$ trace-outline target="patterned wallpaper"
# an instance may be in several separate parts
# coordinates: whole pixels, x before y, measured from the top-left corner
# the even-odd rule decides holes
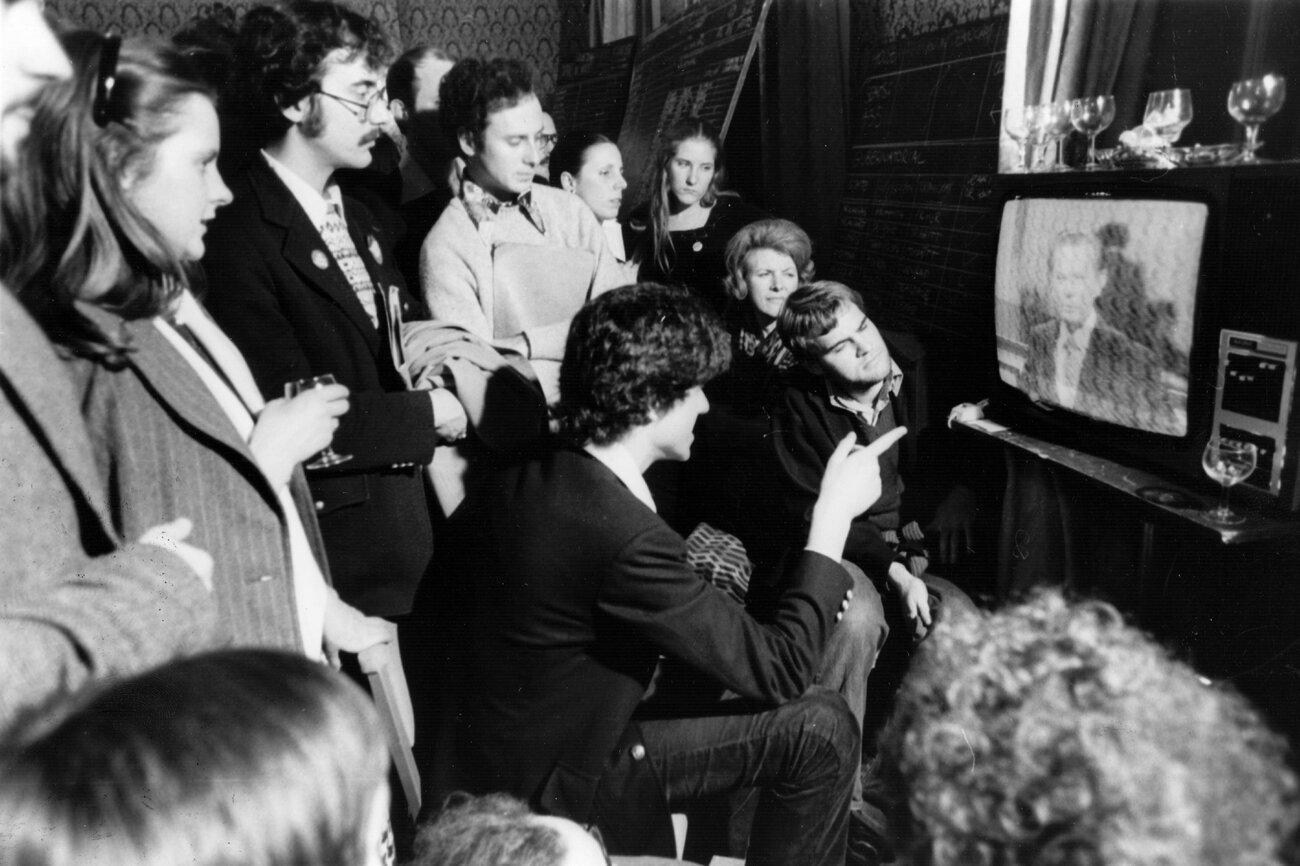
[[[561,0],[353,0],[349,5],[376,18],[403,47],[423,43],[438,45],[458,56],[501,55],[526,59],[536,67],[543,92],[554,88],[558,64]],[[70,26],[113,31],[126,35],[168,36],[216,4],[196,0],[47,0],[47,7],[54,16]],[[253,0],[226,0],[223,5],[242,11],[256,4]]]

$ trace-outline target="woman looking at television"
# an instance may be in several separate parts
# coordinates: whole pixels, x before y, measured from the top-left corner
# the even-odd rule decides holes
[[[279,647],[322,658],[322,647],[357,651],[389,639],[390,626],[343,603],[328,582],[319,532],[299,463],[327,446],[348,404],[343,386],[317,388],[294,398],[264,402],[240,353],[206,313],[190,288],[195,264],[203,254],[206,223],[231,197],[216,168],[220,139],[213,92],[191,59],[166,46],[80,32],[62,37],[75,71],[72,79],[47,86],[35,104],[29,140],[10,181],[20,188],[5,197],[0,262],[6,280],[66,354],[118,531],[130,538],[176,514],[193,515],[191,542],[214,556],[213,589],[221,620],[233,645]]]
[[[725,245],[739,228],[767,216],[764,212],[743,202],[736,194],[722,191],[725,178],[724,157],[720,136],[709,122],[692,116],[673,125],[664,133],[664,142],[656,158],[650,201],[628,222],[633,233],[639,236],[633,255],[640,263],[639,280],[683,284],[695,291],[721,313],[729,305],[723,282],[727,275],[724,259]]]
[[[576,130],[561,137],[551,154],[550,163],[551,184],[579,197],[593,211],[600,223],[611,251],[624,272],[624,282],[629,284],[637,282],[638,263],[629,261],[623,226],[617,221],[627,183],[624,177],[622,156],[617,144],[601,133],[585,130]]]

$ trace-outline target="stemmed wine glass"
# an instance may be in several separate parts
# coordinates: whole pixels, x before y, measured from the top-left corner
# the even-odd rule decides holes
[[[1054,140],[1054,124],[1050,105],[1046,103],[1028,107],[1027,139],[1030,146],[1030,155],[1028,171],[1039,172],[1046,170],[1046,146]]]
[[[1222,499],[1218,507],[1206,510],[1204,515],[1216,523],[1230,525],[1242,523],[1247,518],[1232,511],[1228,506],[1230,488],[1246,479],[1256,469],[1258,453],[1256,444],[1228,439],[1215,436],[1210,439],[1203,452],[1202,465],[1207,475],[1223,487]]]
[[[1271,73],[1261,77],[1239,81],[1232,85],[1227,98],[1228,111],[1235,120],[1245,127],[1246,141],[1242,162],[1256,162],[1257,138],[1260,126],[1282,108],[1286,97],[1286,81],[1284,77]]]
[[[1045,104],[1042,108],[1048,128],[1049,140],[1055,144],[1055,154],[1053,164],[1048,170],[1062,171],[1069,169],[1064,163],[1064,142],[1072,130],[1071,111],[1070,100],[1058,100]]]
[[[1096,170],[1098,166],[1096,155],[1096,138],[1098,134],[1108,128],[1114,120],[1115,112],[1115,103],[1113,95],[1100,95],[1075,99],[1070,104],[1070,118],[1074,129],[1088,136],[1089,143],[1086,170]]]
[[[285,383],[285,398],[292,398],[302,393],[313,389],[336,384],[335,377],[331,374],[324,374]],[[322,469],[338,465],[353,459],[353,455],[336,453],[328,444],[312,462],[305,464],[306,468],[313,469]]]
[[[1153,92],[1149,95],[1144,115],[1143,126],[1162,139],[1167,147],[1172,146],[1193,118],[1192,98],[1191,91],[1187,89],[1171,89]]]
[[[1018,150],[1017,171],[1022,172],[1028,169],[1026,162],[1027,153],[1026,142],[1029,135],[1029,124],[1033,107],[1021,105],[1006,109],[1003,113],[1003,128],[1007,135],[1016,143]]]

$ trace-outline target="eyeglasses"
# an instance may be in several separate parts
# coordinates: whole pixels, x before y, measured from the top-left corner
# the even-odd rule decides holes
[[[104,127],[113,118],[111,102],[116,79],[116,74],[122,39],[117,35],[105,36],[100,54],[92,116],[96,126]]]
[[[377,117],[376,113],[378,109],[387,108],[387,93],[386,88],[381,88],[375,92],[364,102],[351,99],[329,93],[318,88],[316,92],[321,95],[328,97],[344,105],[347,110],[361,122],[378,123],[382,116]],[[361,109],[359,114],[356,109]]]
[[[542,147],[547,147],[552,148],[557,144],[559,137],[557,133],[545,134],[547,133],[541,133],[536,138],[537,144]]]

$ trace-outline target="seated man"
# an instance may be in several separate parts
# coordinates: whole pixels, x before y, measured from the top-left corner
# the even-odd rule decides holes
[[[448,661],[435,666],[459,679],[446,690],[432,778],[435,798],[458,789],[476,793],[504,791],[525,799],[539,811],[598,826],[614,853],[670,855],[674,849],[668,806],[715,793],[757,786],[761,793],[748,855],[749,864],[843,864],[851,787],[858,766],[859,728],[839,695],[812,685],[827,636],[846,607],[851,580],[839,562],[848,526],[880,494],[876,458],[901,432],[856,450],[848,437],[829,459],[806,547],[793,561],[771,624],[760,624],[724,593],[701,579],[686,562],[683,540],[658,517],[642,474],[654,461],[688,459],[696,420],[709,407],[701,387],[729,363],[729,341],[703,303],[685,289],[642,284],[615,290],[587,304],[575,317],[563,360],[561,422],[571,442],[486,479],[453,516],[439,569],[446,595],[437,603],[451,621],[441,633]],[[689,707],[684,716],[634,719],[662,655],[690,666],[731,692],[735,699]]]
[[[1300,822],[1296,807],[1297,779],[1287,760],[1285,740],[1267,729],[1256,710],[1229,687],[1208,684],[1121,617],[1111,605],[1095,601],[1067,602],[1056,591],[1045,591],[1024,604],[989,615],[952,616],[918,652],[883,749],[898,783],[895,839],[911,862],[945,866],[974,863],[1021,864],[1279,864],[1296,860],[1285,848]]]
[[[906,405],[899,398],[904,376],[879,331],[865,313],[859,294],[840,283],[819,280],[801,287],[790,296],[777,321],[781,336],[808,374],[789,385],[773,419],[772,440],[780,469],[786,481],[787,507],[793,517],[807,520],[830,455],[845,436],[852,435],[863,444],[877,440],[905,422]],[[929,560],[923,532],[916,521],[905,521],[904,486],[900,471],[901,448],[891,448],[881,456],[882,496],[851,525],[844,558],[858,566],[884,593],[895,592],[916,636],[923,636],[932,623],[931,595],[966,606],[970,599],[952,584],[926,573]],[[914,444],[904,443],[910,453]]]
[[[607,246],[597,218],[579,198],[532,181],[542,156],[544,120],[529,68],[520,61],[500,58],[488,61],[460,60],[440,82],[440,117],[447,135],[455,139],[467,163],[459,195],[446,207],[425,240],[421,251],[420,280],[429,310],[436,319],[461,326],[499,348],[520,354],[534,367],[549,403],[557,398],[559,367],[571,316],[592,296],[622,283],[621,270]]]

